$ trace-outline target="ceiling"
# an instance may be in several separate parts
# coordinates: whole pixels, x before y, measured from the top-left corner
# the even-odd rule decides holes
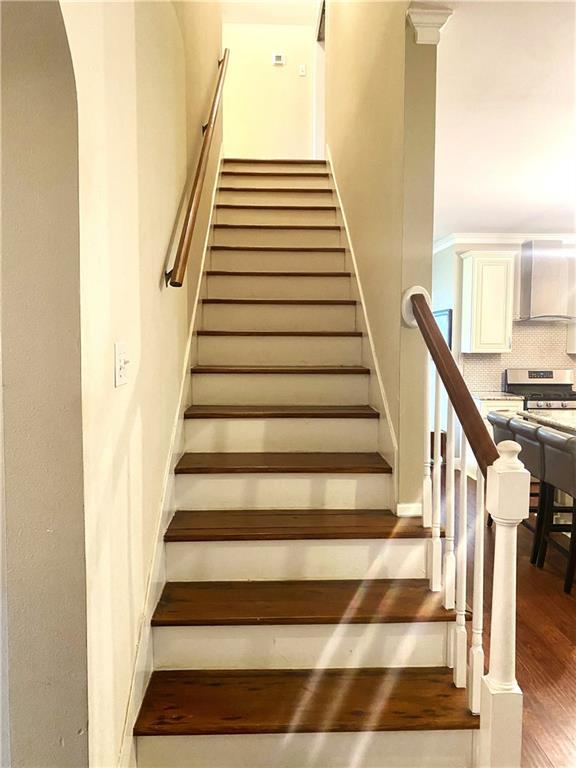
[[[254,2],[244,2],[240,0],[229,0],[221,3],[222,13],[222,19],[224,23],[239,24],[302,25],[315,25],[318,14],[319,0],[258,0]]]
[[[438,56],[435,240],[460,232],[546,233],[572,232],[576,230],[576,2],[493,2],[483,0],[479,2],[450,3],[455,12],[443,31]]]

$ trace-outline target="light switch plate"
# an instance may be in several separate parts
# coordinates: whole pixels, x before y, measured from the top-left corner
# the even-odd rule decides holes
[[[299,67],[299,76],[304,77],[306,76],[306,65],[304,64],[300,64]]]
[[[123,342],[116,342],[114,346],[114,355],[115,359],[114,374],[114,383],[116,388],[128,384],[128,373],[127,368],[130,362],[128,358],[127,349],[127,345]]]

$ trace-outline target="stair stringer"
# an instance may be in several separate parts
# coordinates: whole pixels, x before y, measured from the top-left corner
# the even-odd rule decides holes
[[[357,310],[357,328],[363,332],[362,351],[362,363],[374,373],[370,378],[370,388],[369,403],[382,414],[379,421],[378,440],[378,447],[380,452],[392,467],[393,471],[393,487],[394,491],[393,508],[397,514],[402,514],[398,507],[398,474],[397,470],[398,452],[398,440],[391,420],[388,400],[379,364],[376,356],[374,339],[366,307],[362,285],[359,274],[357,261],[343,203],[341,196],[329,146],[327,144],[326,149],[327,161],[330,171],[338,206],[338,211],[343,229],[346,251],[345,257],[347,269],[352,273],[352,297],[358,301]]]
[[[117,764],[118,768],[136,768],[136,752],[133,728],[150,678],[154,669],[153,649],[152,616],[166,581],[166,553],[163,534],[176,509],[176,482],[175,467],[185,451],[185,425],[184,414],[191,397],[190,367],[197,362],[197,338],[194,330],[201,319],[202,301],[206,294],[206,278],[205,273],[206,261],[212,234],[216,199],[221,172],[223,147],[220,146],[210,197],[210,211],[203,243],[201,260],[193,302],[187,339],[182,363],[180,392],[175,410],[170,444],[165,467],[161,502],[159,506],[157,523],[154,540],[154,548],[148,571],[148,579],[137,633],[136,650],[132,670],[130,690],[123,729],[120,752]],[[181,207],[178,224],[183,217],[185,206]],[[185,286],[182,290],[190,290]]]

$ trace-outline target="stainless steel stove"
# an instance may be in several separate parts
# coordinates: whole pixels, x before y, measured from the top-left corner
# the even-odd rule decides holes
[[[576,392],[573,387],[574,383],[574,369],[506,369],[505,392],[524,397],[524,410],[576,410]]]

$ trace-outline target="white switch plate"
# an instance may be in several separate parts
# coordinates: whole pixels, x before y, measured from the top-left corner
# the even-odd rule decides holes
[[[304,64],[300,64],[299,67],[299,76],[304,77],[306,76],[306,65]]]
[[[116,342],[114,346],[115,365],[114,370],[114,382],[116,388],[128,384],[128,374],[127,367],[130,362],[127,353],[127,345],[123,342]]]

